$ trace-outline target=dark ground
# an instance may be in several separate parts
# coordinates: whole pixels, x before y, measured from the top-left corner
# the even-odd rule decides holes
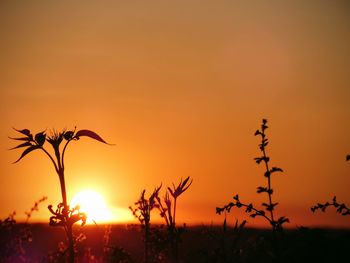
[[[239,233],[232,228],[224,230],[222,226],[198,226],[194,227],[187,227],[182,234],[179,249],[180,262],[293,262],[350,262],[350,230],[322,229],[305,228],[289,230],[274,234],[269,230],[245,228]],[[101,224],[74,228],[77,236],[80,232],[85,236],[79,244],[78,251],[80,258],[79,262],[143,262],[143,235],[142,228],[138,225],[114,225],[109,228]],[[48,257],[58,251],[59,243],[65,240],[64,229],[56,228],[43,224],[32,224],[28,225],[16,224],[10,228],[2,228],[0,239],[1,243],[0,262],[55,262],[53,257]],[[157,227],[152,242],[153,251],[157,262],[169,262],[166,243],[163,238],[166,232],[165,228]],[[105,244],[116,253],[112,257],[103,257]],[[130,256],[129,261],[120,260],[127,254]],[[105,238],[109,238],[108,243]]]

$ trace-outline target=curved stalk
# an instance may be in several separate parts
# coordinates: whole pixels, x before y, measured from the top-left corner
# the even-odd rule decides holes
[[[53,164],[57,173],[59,172],[59,170],[57,165],[53,158],[49,153],[47,150],[42,147],[39,148],[44,151],[45,154],[49,157]]]
[[[63,171],[65,166],[64,165],[64,157],[66,149],[68,145],[71,140],[68,140],[65,145],[62,151],[62,154],[61,161]]]

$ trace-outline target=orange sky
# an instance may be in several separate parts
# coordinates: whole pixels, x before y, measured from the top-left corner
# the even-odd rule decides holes
[[[230,201],[234,193],[239,193],[243,201],[259,203],[265,201],[265,196],[255,194],[256,187],[265,183],[263,168],[256,165],[252,159],[259,155],[257,138],[253,136],[263,116],[269,120],[270,151],[273,165],[282,167],[286,172],[273,178],[274,198],[280,203],[276,211],[277,215],[288,215],[292,225],[315,225],[350,226],[350,220],[333,213],[314,215],[308,209],[316,202],[329,200],[336,194],[339,200],[350,205],[350,163],[345,161],[345,155],[350,153],[350,15],[350,5],[344,1],[267,1],[213,1],[207,0],[163,1],[60,1],[0,1],[0,108],[1,118],[0,141],[0,217],[4,218],[15,209],[19,217],[41,196],[46,195],[50,198],[32,220],[47,220],[49,214],[45,206],[60,202],[58,179],[48,159],[41,153],[35,152],[16,165],[11,164],[20,155],[20,151],[7,151],[16,144],[6,137],[16,135],[12,128],[28,128],[36,132],[49,128],[87,128],[96,131],[106,140],[116,144],[113,148],[85,138],[71,146],[66,155],[66,176],[69,198],[88,187],[103,194],[109,206],[121,213],[137,199],[143,187],[150,191],[161,182],[166,185],[188,176],[193,177],[193,185],[179,200],[179,220],[191,223],[221,222],[223,218],[215,215],[215,208]],[[232,217],[244,218],[233,210]],[[260,221],[249,220],[251,226],[257,225]]]

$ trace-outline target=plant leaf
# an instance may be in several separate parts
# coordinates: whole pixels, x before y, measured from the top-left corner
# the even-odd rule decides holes
[[[270,171],[271,173],[276,172],[282,172],[284,171],[280,168],[276,167],[272,167],[272,169]]]
[[[21,144],[17,146],[10,149],[10,150],[17,149],[23,147],[32,146],[32,144],[31,143],[27,141],[27,142]]]
[[[18,162],[29,153],[32,151],[40,148],[40,146],[34,145],[30,147],[25,150],[24,151],[18,160],[13,163],[16,163]]]
[[[46,138],[45,131],[41,132],[35,135],[35,140],[40,146],[44,146],[43,145],[45,142]]]
[[[94,132],[90,130],[80,130],[76,133],[75,137],[79,139],[79,137],[84,136],[86,136],[101,142],[107,144],[109,144],[104,140],[99,136],[99,135]]]
[[[18,132],[23,134],[27,136],[30,136],[30,130],[26,129],[19,130],[15,128],[12,128]]]
[[[24,141],[29,141],[30,139],[28,137],[16,138],[9,137],[9,139],[17,140]]]
[[[268,189],[265,187],[259,186],[257,189],[257,193],[268,192]]]

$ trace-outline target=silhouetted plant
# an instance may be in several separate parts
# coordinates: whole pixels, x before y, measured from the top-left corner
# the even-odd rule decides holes
[[[176,227],[176,215],[177,201],[178,197],[186,191],[192,184],[193,180],[190,180],[190,177],[187,177],[184,181],[180,180],[177,188],[173,182],[172,188],[168,187],[164,197],[163,202],[158,194],[156,197],[157,203],[157,207],[160,212],[160,216],[164,219],[167,226],[168,234],[171,248],[171,252],[173,260],[178,261],[178,244],[180,239],[181,229]]]
[[[60,226],[64,227],[68,241],[69,258],[69,262],[74,263],[74,239],[72,229],[73,224],[79,221],[84,225],[86,221],[86,215],[80,212],[78,207],[70,208],[68,204],[65,180],[65,173],[64,175],[65,167],[64,158],[67,147],[71,141],[75,141],[84,136],[89,137],[103,143],[107,144],[99,135],[92,131],[88,130],[82,130],[76,131],[76,129],[68,131],[64,130],[60,132],[52,131],[47,137],[45,131],[33,135],[28,129],[19,130],[14,129],[25,137],[17,138],[9,138],[15,140],[22,141],[23,143],[11,149],[27,148],[22,153],[18,160],[15,163],[19,162],[24,157],[31,152],[37,150],[43,151],[51,161],[59,178],[62,198],[62,202],[58,204],[56,210],[53,209],[52,205],[47,206],[52,215],[50,218],[50,226]],[[50,154],[44,147],[46,141],[51,145],[54,153],[54,155]],[[63,142],[64,146],[60,144]]]
[[[310,208],[312,212],[316,212],[318,210],[322,210],[320,211],[325,212],[328,207],[333,206],[340,215],[346,216],[350,215],[350,209],[343,203],[338,203],[337,200],[336,196],[334,196],[331,202],[327,201],[326,203],[316,203],[318,204]],[[349,161],[350,159],[350,155],[347,155],[346,157],[346,161]]]
[[[321,203],[319,203],[311,208],[312,213],[313,212],[317,212],[315,211],[320,210],[323,212],[325,212],[328,207],[333,206],[336,210],[339,213],[344,216],[350,216],[350,209],[343,203],[338,203],[336,199],[336,196],[334,196],[331,202],[327,202],[323,204]]]
[[[30,209],[30,210],[25,212],[26,218],[25,224],[26,222],[27,224],[32,216],[33,212],[38,211],[39,209],[39,204],[47,200],[47,198],[48,197],[44,196],[43,197],[39,199],[39,200],[34,203],[34,204]]]
[[[225,216],[223,224],[223,234],[221,239],[220,242],[221,243],[220,248],[221,251],[218,253],[220,256],[222,260],[222,262],[236,262],[240,260],[241,247],[238,246],[238,244],[242,235],[243,229],[244,229],[247,222],[246,220],[243,220],[242,223],[238,223],[238,221],[236,218],[235,224],[232,231],[230,231],[230,229],[227,225],[227,215],[225,210]],[[232,237],[232,242],[228,242],[228,235],[229,237],[231,233]]]
[[[113,245],[110,244],[111,235],[112,233],[112,229],[111,225],[106,225],[105,228],[103,239],[103,262],[108,263],[132,263],[133,261],[129,253],[123,248],[119,246]]]
[[[5,220],[0,220],[0,262],[27,262],[26,253],[24,246],[26,244],[32,242],[32,232],[28,224],[31,217],[34,211],[38,211],[40,203],[44,202],[48,197],[43,197],[34,203],[34,204],[28,212],[25,212],[26,218],[24,225],[18,225],[15,219],[16,212],[11,213]]]
[[[272,200],[273,190],[271,187],[271,176],[275,173],[284,171],[281,168],[275,167],[270,168],[270,157],[267,156],[266,152],[266,148],[268,144],[268,140],[265,132],[268,127],[267,124],[267,120],[263,118],[262,122],[261,129],[256,131],[254,135],[261,137],[261,143],[259,144],[259,148],[262,154],[261,156],[254,158],[255,161],[258,165],[263,163],[265,167],[265,171],[264,175],[267,180],[267,186],[261,186],[257,187],[257,194],[266,193],[268,197],[268,203],[262,203],[263,208],[264,206],[265,211],[261,209],[257,209],[252,203],[247,204],[240,201],[238,194],[233,197],[233,201],[223,207],[216,207],[216,213],[220,214],[224,211],[230,212],[231,209],[236,206],[238,208],[245,208],[245,212],[249,214],[253,218],[259,216],[267,220],[271,226],[273,231],[282,230],[283,224],[289,222],[289,219],[285,217],[281,217],[276,220],[274,213],[275,208],[278,204],[276,201],[275,204]]]
[[[129,208],[132,212],[135,217],[136,218],[137,218],[144,229],[144,262],[149,262],[152,256],[151,251],[152,251],[151,244],[151,239],[150,241],[151,233],[150,225],[151,217],[151,211],[157,206],[156,199],[162,186],[161,184],[159,187],[155,188],[153,192],[148,199],[145,196],[146,190],[142,190],[140,197],[137,202],[134,203],[135,207],[130,206]]]

